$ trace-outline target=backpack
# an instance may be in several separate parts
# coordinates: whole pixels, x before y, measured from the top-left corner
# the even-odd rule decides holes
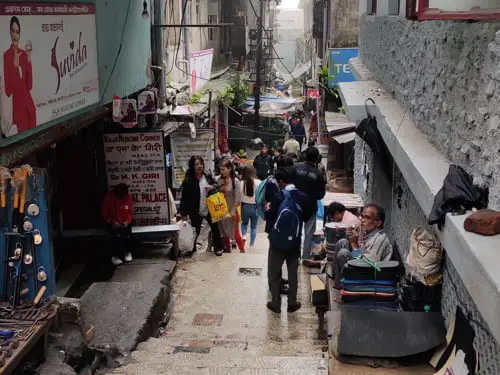
[[[311,165],[304,163],[300,163],[295,166],[292,173],[292,177],[294,185],[301,191],[311,198],[315,200],[321,200],[324,198],[326,191],[326,182],[323,176],[317,168]]]
[[[265,206],[267,202],[265,196],[266,198],[266,187],[268,182],[273,182],[271,181],[274,177],[275,176],[270,176],[265,179],[266,180],[261,181],[256,190],[255,196],[256,198],[256,205],[257,213],[260,218],[265,219]]]
[[[298,203],[291,197],[290,192],[283,190],[284,198],[279,207],[279,214],[269,236],[271,247],[278,250],[289,251],[300,247],[302,222],[300,218],[301,209]]]

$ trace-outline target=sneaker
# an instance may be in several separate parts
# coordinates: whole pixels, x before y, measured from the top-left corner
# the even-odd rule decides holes
[[[112,257],[111,260],[112,264],[116,266],[118,266],[124,263],[122,261],[120,258],[116,257]]]
[[[124,258],[125,262],[131,262],[133,260],[131,252],[127,252],[126,254],[125,252],[125,256]]]

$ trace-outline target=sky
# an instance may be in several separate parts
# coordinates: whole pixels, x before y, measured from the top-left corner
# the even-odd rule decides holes
[[[299,0],[282,0],[282,2],[279,7],[280,8],[297,8],[298,4],[299,4]]]

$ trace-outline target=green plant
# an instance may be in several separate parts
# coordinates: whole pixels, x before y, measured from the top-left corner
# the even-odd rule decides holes
[[[198,103],[199,103],[202,97],[202,94],[199,92],[195,92],[191,97],[188,102],[191,105]]]
[[[337,87],[331,88],[329,88],[329,81],[333,79],[335,79],[335,74],[330,74],[329,70],[327,66],[323,66],[322,68],[318,69],[321,84],[326,91],[326,92],[332,96],[336,99],[340,98]]]
[[[248,96],[248,77],[238,75],[235,80],[232,84],[225,87],[221,94],[221,98],[224,104],[237,110],[241,110]]]

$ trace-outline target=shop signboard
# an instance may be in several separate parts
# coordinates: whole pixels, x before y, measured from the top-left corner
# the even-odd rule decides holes
[[[349,64],[349,60],[358,56],[358,48],[333,48],[329,50],[329,74],[335,77],[329,80],[329,87],[331,88],[335,87],[338,83],[345,82],[354,82],[355,78],[351,71]]]
[[[163,140],[163,131],[146,131],[144,132],[124,133],[104,134],[103,137],[106,173],[108,188],[112,190],[118,183],[124,183],[128,185],[134,200],[134,213],[133,217],[134,225],[139,226],[168,225],[169,221],[168,195],[166,179],[165,154]]]
[[[189,132],[181,131],[176,131],[170,135],[171,141],[172,156],[174,176],[172,182],[174,188],[180,188],[186,172],[188,168],[188,160],[194,155],[202,157],[205,163],[206,170],[213,171],[214,167],[214,133],[213,129],[196,129],[196,138],[191,138]]]
[[[318,89],[307,88],[307,97],[310,98],[314,98],[316,99],[320,97],[320,93]]]
[[[3,55],[0,61],[0,124],[3,135],[7,137],[19,134],[88,106],[99,102],[98,70],[95,13],[95,3],[8,2],[0,1],[0,51]]]
[[[196,92],[200,92],[210,80],[214,50],[215,49],[209,49],[192,53],[190,59],[191,79],[190,90],[191,96]]]

